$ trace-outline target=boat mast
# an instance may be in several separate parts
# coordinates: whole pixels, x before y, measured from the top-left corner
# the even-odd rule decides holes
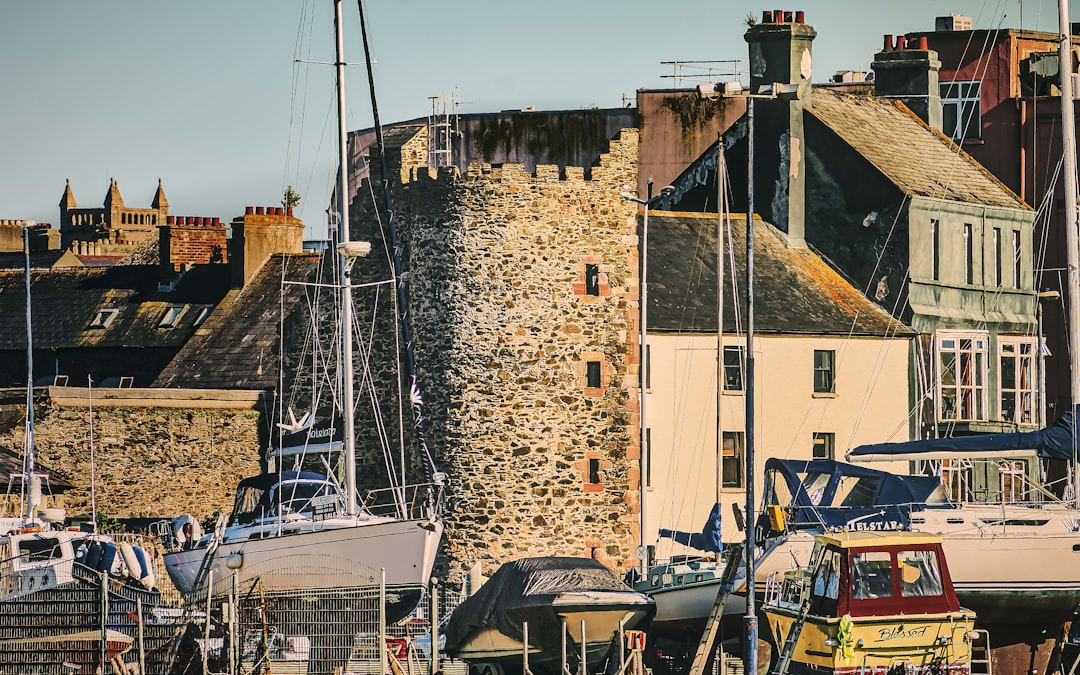
[[[715,502],[720,502],[723,484],[723,446],[722,423],[722,404],[724,383],[723,340],[723,316],[724,261],[723,257],[725,197],[724,183],[726,178],[722,134],[718,134],[717,151],[717,206],[718,210],[717,229],[716,267],[717,273],[717,315],[718,319],[717,342],[717,380],[715,430],[716,436],[716,467]]]
[[[1068,0],[1059,0],[1059,68],[1061,84],[1065,217],[1066,242],[1068,261],[1068,323],[1067,334],[1071,364],[1070,371],[1070,409],[1072,413],[1072,450],[1074,486],[1074,499],[1080,502],[1080,474],[1076,454],[1077,420],[1077,409],[1080,402],[1080,248],[1077,216],[1077,164],[1072,73],[1071,25],[1068,14]]]
[[[27,521],[32,520],[34,505],[32,501],[32,495],[35,491],[31,489],[30,484],[33,480],[35,461],[33,380],[32,330],[31,315],[31,293],[29,229],[35,225],[34,221],[23,221],[23,230],[25,266],[26,317],[27,357],[27,405],[26,428],[24,441],[23,490],[26,495],[27,513]]]
[[[373,71],[373,64],[367,35],[365,15],[362,0],[357,0],[366,65],[376,141],[379,152],[383,193],[387,219],[387,229],[392,247],[393,271],[402,336],[404,341],[410,403],[412,408],[414,429],[426,478],[429,483],[442,484],[442,474],[436,471],[433,458],[427,445],[423,422],[423,403],[417,379],[410,321],[408,315],[407,295],[402,267],[401,256],[390,184],[390,174],[386,156],[383,133],[379,116]]]
[[[345,112],[345,65],[343,39],[342,0],[334,0],[335,10],[335,40],[339,155],[339,171],[337,192],[339,217],[338,229],[339,233],[340,280],[343,290],[341,309],[341,371],[343,375],[343,405],[346,506],[348,515],[355,515],[358,510],[356,495],[356,476],[352,325],[351,267],[344,255],[350,236],[346,119]]]

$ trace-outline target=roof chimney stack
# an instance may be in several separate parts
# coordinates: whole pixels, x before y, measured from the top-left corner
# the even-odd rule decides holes
[[[762,99],[755,104],[755,152],[761,159],[761,166],[769,169],[756,172],[755,189],[758,193],[778,196],[759,207],[759,212],[768,220],[787,232],[789,242],[795,246],[805,245],[805,136],[803,126],[803,109],[811,104],[812,44],[817,32],[805,22],[805,13],[777,12],[773,15],[777,23],[751,26],[744,35],[749,47],[750,79],[750,94],[758,94],[774,90],[773,84],[789,90],[773,99]]]
[[[932,128],[942,130],[942,111],[938,75],[941,65],[936,51],[928,49],[927,36],[912,37],[909,42],[905,36],[897,36],[897,50],[877,52],[872,67],[874,72],[875,92],[877,97],[900,100]]]

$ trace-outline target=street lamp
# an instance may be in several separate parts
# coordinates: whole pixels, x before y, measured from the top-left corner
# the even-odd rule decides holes
[[[645,199],[639,198],[625,188],[620,197],[643,206],[643,222],[641,244],[641,258],[639,278],[639,341],[639,465],[640,469],[639,482],[640,497],[639,502],[639,545],[638,556],[641,563],[641,571],[643,576],[647,573],[649,560],[645,531],[646,501],[645,495],[647,468],[646,448],[646,381],[647,359],[646,341],[647,333],[647,283],[646,279],[648,236],[648,217],[650,207],[674,193],[674,186],[664,186],[658,195],[652,196],[653,181],[650,177],[647,182],[647,195]]]

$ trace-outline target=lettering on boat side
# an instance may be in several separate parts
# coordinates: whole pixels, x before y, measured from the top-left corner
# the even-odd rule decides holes
[[[320,429],[314,429],[309,432],[309,438],[333,437],[336,428],[332,427],[328,427]]]
[[[876,521],[848,523],[845,527],[845,531],[895,531],[901,529],[901,522],[894,520],[888,521]]]
[[[905,630],[905,625],[901,625],[894,627],[887,627],[879,629],[879,636],[876,642],[885,642],[893,640],[920,638],[924,637],[929,626],[916,627]]]

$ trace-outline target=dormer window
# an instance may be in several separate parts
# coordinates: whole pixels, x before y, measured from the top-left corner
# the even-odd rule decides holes
[[[106,328],[111,324],[118,314],[120,310],[113,308],[107,308],[105,309],[100,309],[93,320],[92,320],[88,328],[102,329]]]
[[[160,328],[172,328],[176,327],[181,317],[184,313],[186,307],[182,305],[177,305],[175,306],[170,306],[165,312],[158,326]]]

